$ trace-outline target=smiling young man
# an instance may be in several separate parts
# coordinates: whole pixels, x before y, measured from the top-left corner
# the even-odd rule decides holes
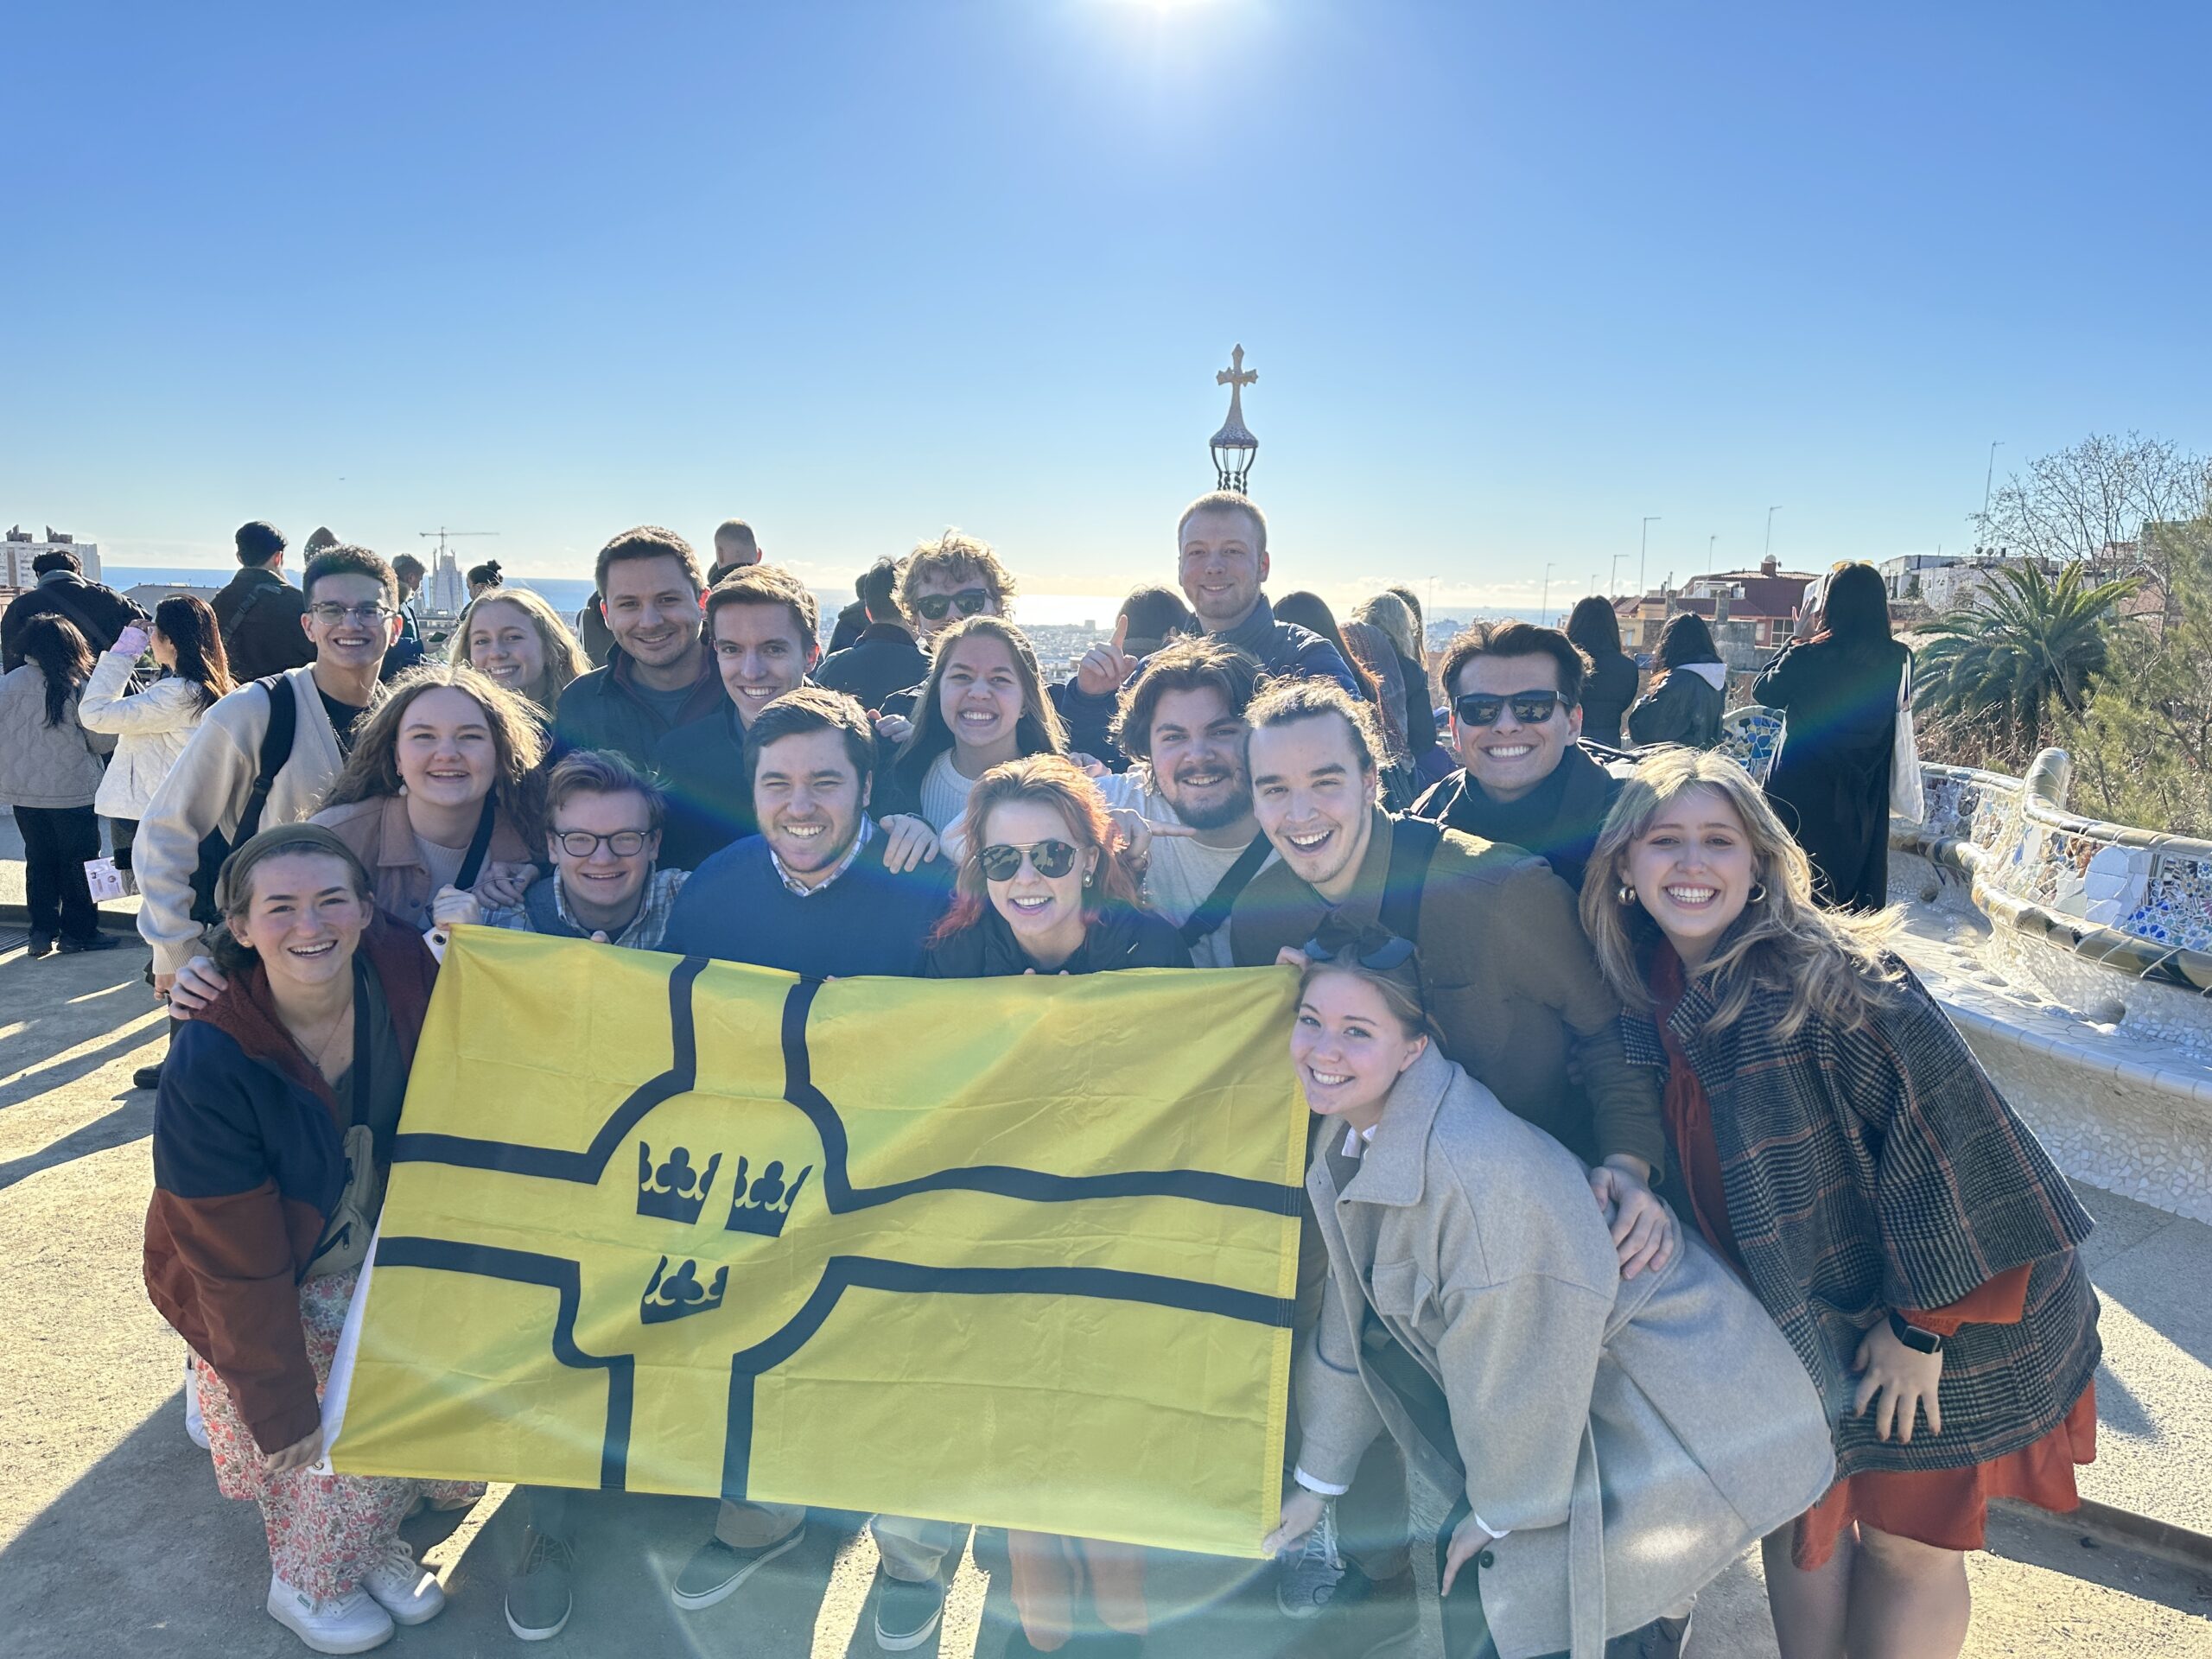
[[[761,965],[813,978],[919,975],[927,938],[951,899],[950,867],[940,859],[897,874],[885,866],[886,836],[867,816],[876,741],[866,713],[848,696],[804,686],[774,701],[753,720],[747,747],[760,832],[708,858],[682,889],[663,946],[672,952]],[[926,1639],[942,1617],[946,1560],[967,1530],[944,1523],[879,1516],[873,1524],[881,1560],[872,1604],[879,1649],[906,1652]],[[724,1502],[714,1534],[680,1573],[671,1592],[678,1607],[697,1611],[728,1598],[763,1566],[796,1546],[804,1535],[805,1511],[794,1504]]]
[[[354,723],[384,695],[377,677],[384,654],[397,631],[398,588],[390,566],[367,549],[339,545],[310,560],[302,580],[307,609],[300,622],[314,660],[271,680],[245,684],[210,708],[144,811],[133,845],[133,864],[143,898],[138,928],[153,951],[156,995],[165,995],[180,966],[202,950],[202,925],[215,919],[207,902],[194,893],[204,839],[217,833],[233,846],[254,829],[302,819],[316,810],[350,751]],[[289,699],[291,741],[271,746],[272,693]],[[265,756],[272,768],[262,777],[264,747],[283,750]]]
[[[556,749],[612,749],[641,769],[651,766],[656,744],[671,730],[714,712],[722,700],[722,688],[702,644],[701,631],[702,578],[696,556],[681,536],[658,526],[640,526],[619,534],[601,550],[595,564],[595,584],[613,643],[605,665],[572,681],[562,692],[556,716]]]
[[[1245,711],[1255,694],[1257,670],[1250,657],[1216,639],[1179,640],[1153,654],[1145,674],[1123,690],[1111,735],[1141,767],[1096,780],[1111,804],[1135,811],[1150,825],[1181,825],[1190,835],[1152,835],[1143,885],[1147,904],[1176,924],[1197,967],[1232,966],[1227,920],[1236,897],[1275,855],[1257,825],[1245,757]]]
[[[1451,733],[1462,767],[1429,789],[1414,805],[1410,814],[1489,841],[1515,845],[1543,858],[1578,893],[1600,828],[1626,780],[1580,741],[1582,727],[1581,696],[1590,663],[1562,632],[1520,621],[1478,624],[1453,639],[1444,657],[1441,678],[1452,707]]]
[[[1321,677],[1357,696],[1357,682],[1333,644],[1306,629],[1276,620],[1262,589],[1270,572],[1267,520],[1259,507],[1243,495],[1225,491],[1204,495],[1186,506],[1178,523],[1179,575],[1183,592],[1205,634],[1246,653],[1268,677]],[[1103,758],[1118,755],[1109,735],[1117,694],[1143,666],[1115,642],[1087,652],[1062,697],[1072,747]]]
[[[518,906],[487,910],[481,915],[484,925],[645,950],[661,950],[673,905],[688,877],[685,869],[659,867],[666,801],[659,790],[611,751],[578,751],[565,757],[551,770],[545,785],[546,855],[555,867],[554,879],[533,882]]]

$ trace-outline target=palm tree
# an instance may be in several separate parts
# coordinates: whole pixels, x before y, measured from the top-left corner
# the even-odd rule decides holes
[[[2041,748],[2052,704],[2077,719],[2087,710],[2091,683],[2106,670],[2113,608],[2139,585],[2133,575],[2094,583],[2085,563],[2069,563],[2053,580],[2036,560],[1998,565],[1972,607],[1955,610],[1925,630],[1933,641],[1919,652],[1916,669],[1916,702],[1933,711],[1955,715],[2003,734],[2021,756]]]

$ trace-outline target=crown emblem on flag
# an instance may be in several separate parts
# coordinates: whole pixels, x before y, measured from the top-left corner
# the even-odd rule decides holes
[[[709,1285],[699,1283],[696,1261],[685,1258],[673,1274],[668,1272],[669,1258],[662,1255],[640,1300],[640,1322],[648,1325],[666,1322],[714,1310],[721,1306],[726,1291],[729,1270],[726,1265],[717,1268]]]
[[[688,1148],[679,1146],[671,1148],[666,1160],[655,1169],[650,1145],[641,1141],[639,1145],[639,1192],[635,1213],[689,1224],[697,1220],[709,1195],[722,1155],[716,1152],[702,1173],[692,1168]],[[741,1159],[738,1179],[742,1192],[743,1170]]]
[[[779,1236],[796,1200],[811,1171],[811,1165],[801,1167],[787,1185],[784,1178],[785,1166],[781,1160],[771,1160],[747,1188],[747,1161],[741,1155],[734,1181],[732,1205],[725,1230],[747,1232],[771,1238]]]

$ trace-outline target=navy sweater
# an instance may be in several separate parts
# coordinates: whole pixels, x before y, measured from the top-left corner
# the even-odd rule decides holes
[[[804,898],[789,892],[774,868],[765,837],[752,836],[711,855],[693,874],[677,898],[662,948],[667,951],[769,967],[809,977],[908,976],[921,972],[926,938],[950,903],[952,868],[943,855],[906,874],[893,874],[882,864],[885,837],[878,833],[844,873]]]

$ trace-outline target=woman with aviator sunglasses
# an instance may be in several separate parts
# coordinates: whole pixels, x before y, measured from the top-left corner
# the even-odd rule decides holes
[[[960,864],[955,903],[934,936],[923,973],[935,979],[1091,973],[1135,968],[1189,967],[1191,959],[1173,924],[1139,906],[1135,882],[1116,857],[1117,836],[1096,785],[1074,765],[1056,756],[1034,756],[992,768],[976,784],[963,821],[967,852]],[[1119,1653],[1135,1650],[1148,1625],[1141,1552],[1133,1547],[1008,1530],[1011,1592],[1021,1621],[1005,1649],[1010,1656],[1058,1651],[1082,1629]],[[1080,1618],[1086,1590],[1091,1618]]]

